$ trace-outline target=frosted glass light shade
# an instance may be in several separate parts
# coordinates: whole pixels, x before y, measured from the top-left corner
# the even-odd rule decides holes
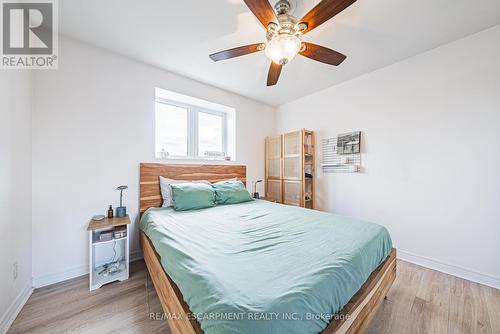
[[[301,46],[301,42],[299,38],[293,35],[279,35],[272,39],[266,46],[265,52],[267,57],[277,64],[285,65],[293,59],[297,54],[300,50]]]

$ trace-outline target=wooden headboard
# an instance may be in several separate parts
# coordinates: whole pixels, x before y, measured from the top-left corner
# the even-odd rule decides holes
[[[246,184],[246,166],[242,165],[210,165],[188,164],[171,164],[149,163],[140,163],[140,214],[144,213],[149,207],[161,207],[162,203],[162,198],[160,189],[159,176],[179,180],[207,180],[211,182],[215,182],[233,178],[237,178]]]

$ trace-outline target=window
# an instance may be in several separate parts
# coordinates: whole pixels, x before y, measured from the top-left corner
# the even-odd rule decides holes
[[[165,150],[169,155],[176,156],[188,156],[188,119],[189,109],[165,103],[156,103],[156,143],[160,150]]]
[[[224,114],[204,111],[199,111],[197,115],[198,117],[198,157],[204,157],[211,154],[215,155],[219,152],[226,153],[225,136],[226,120]]]
[[[156,124],[156,159],[174,158],[234,160],[234,109],[206,101],[156,88],[155,106]]]

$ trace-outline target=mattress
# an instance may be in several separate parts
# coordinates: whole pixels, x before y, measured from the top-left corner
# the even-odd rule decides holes
[[[141,218],[140,227],[149,238],[160,257],[164,270],[177,285],[191,311],[205,334],[245,333],[320,333],[367,280],[369,276],[390,253],[392,244],[388,231],[380,225],[347,218],[339,215],[257,200],[239,204],[218,206],[200,210],[177,212],[170,208],[150,208]]]

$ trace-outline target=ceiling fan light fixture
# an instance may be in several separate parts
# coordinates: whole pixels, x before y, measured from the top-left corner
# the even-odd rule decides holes
[[[296,35],[282,34],[275,36],[270,40],[266,46],[265,52],[267,57],[277,64],[284,65],[292,61],[295,56],[300,52],[302,43],[300,39]]]
[[[294,14],[297,0],[273,0],[274,9],[269,0],[242,0],[266,30],[266,37],[267,43],[257,43],[241,46],[211,54],[210,58],[215,62],[242,56],[265,50],[266,56],[272,61],[267,75],[267,86],[277,85],[283,66],[293,60],[298,55],[329,65],[338,66],[345,60],[346,56],[334,50],[315,44],[301,41],[303,36],[340,13],[357,1],[355,0],[318,0],[316,5],[299,20]]]

